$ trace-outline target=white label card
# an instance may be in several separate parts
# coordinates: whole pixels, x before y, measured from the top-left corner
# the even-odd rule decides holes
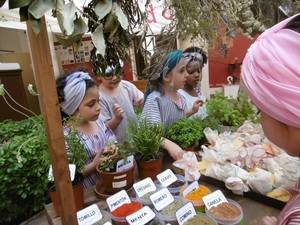
[[[191,192],[195,190],[199,187],[199,185],[198,181],[195,181],[189,185],[183,192],[183,195],[184,197]]]
[[[70,177],[71,181],[73,181],[75,177],[76,165],[72,164],[69,164]],[[53,170],[52,165],[50,165],[48,175],[48,180],[50,181],[54,181]]]
[[[147,178],[146,178],[134,184],[133,183],[133,187],[139,198],[140,197],[141,197],[146,194],[150,192],[154,192],[156,189],[156,187],[154,183],[150,177],[149,177]]]
[[[134,162],[134,156],[132,155],[130,156],[129,157],[128,155],[127,160],[125,160],[123,159],[118,161],[116,167],[116,172],[121,172],[126,170],[132,167]]]
[[[112,225],[112,223],[111,222],[107,222],[102,225]]]
[[[144,225],[151,221],[151,220],[155,218],[155,214],[147,205],[136,212],[126,217],[127,222],[131,225]]]
[[[77,212],[77,217],[78,225],[88,225],[93,224],[101,220],[102,219],[102,215],[97,205],[95,204],[92,205],[81,210]]]
[[[173,170],[168,169],[166,170],[161,173],[157,175],[157,178],[162,185],[163,187],[167,187],[176,181],[177,179],[176,175],[171,171]]]
[[[180,225],[184,225],[182,224],[186,223],[186,221],[195,216],[196,216],[196,212],[194,208],[192,203],[190,202],[189,202],[178,210],[177,209],[176,216],[177,220],[179,224]]]
[[[216,191],[203,197],[202,199],[205,205],[208,210],[213,207],[225,202],[228,202],[226,198],[223,193],[219,190]]]
[[[159,211],[161,210],[170,204],[174,201],[174,198],[167,188],[164,188],[159,191],[155,193],[150,196],[150,200],[151,200],[156,210]]]
[[[107,204],[111,212],[112,212],[117,208],[121,206],[126,203],[131,203],[131,201],[126,191],[124,190],[121,191],[111,196],[106,199]]]

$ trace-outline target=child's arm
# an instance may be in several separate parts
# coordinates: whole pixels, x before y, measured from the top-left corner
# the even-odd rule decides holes
[[[87,176],[95,172],[96,170],[96,166],[100,164],[104,159],[105,158],[100,157],[101,153],[102,152],[98,152],[94,158],[92,162],[84,166],[83,171],[82,169],[82,174],[85,176]]]
[[[188,117],[189,117],[197,112],[198,112],[199,108],[203,105],[203,101],[199,99],[195,101],[192,108],[189,110],[188,109],[185,113],[187,118]]]
[[[180,146],[179,146],[175,143],[169,140],[170,139],[163,138],[163,140],[161,144],[161,147],[168,151],[168,152],[173,159],[176,160],[181,159],[183,155],[184,152]]]
[[[106,122],[106,126],[112,130],[114,131],[119,125],[121,122],[123,118],[123,114],[124,112],[120,105],[116,104],[115,103],[113,110],[114,115],[111,119]]]

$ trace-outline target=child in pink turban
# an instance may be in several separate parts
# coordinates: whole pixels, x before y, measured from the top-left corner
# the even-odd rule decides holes
[[[274,143],[283,149],[289,154],[295,156],[300,156],[300,32],[300,13],[283,21],[264,32],[249,49],[242,66],[242,78],[247,92],[254,103],[262,112],[261,122],[266,136]],[[289,225],[300,224],[300,188],[296,187],[295,194],[285,207],[278,217],[265,217],[262,222],[263,225]]]

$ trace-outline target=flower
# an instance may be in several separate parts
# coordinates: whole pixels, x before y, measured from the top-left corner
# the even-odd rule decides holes
[[[30,94],[34,96],[38,96],[38,93],[33,89],[33,85],[32,84],[28,84],[27,88]]]

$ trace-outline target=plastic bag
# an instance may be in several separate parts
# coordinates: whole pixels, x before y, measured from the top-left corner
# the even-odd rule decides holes
[[[243,192],[247,192],[249,191],[249,187],[245,184],[244,184],[243,180],[238,177],[230,177],[225,180],[225,186],[234,193],[239,195],[243,195]]]
[[[257,167],[253,173],[250,173],[250,175],[247,181],[247,185],[254,191],[263,194],[265,194],[273,190],[273,178],[272,173],[269,172],[265,170],[258,168]]]
[[[195,153],[191,152],[186,152],[185,154],[184,152],[182,159],[178,160],[173,163],[173,165],[179,168],[184,170],[185,174],[185,180],[190,182],[199,180],[200,176],[200,174],[198,166],[198,161],[196,156]]]

